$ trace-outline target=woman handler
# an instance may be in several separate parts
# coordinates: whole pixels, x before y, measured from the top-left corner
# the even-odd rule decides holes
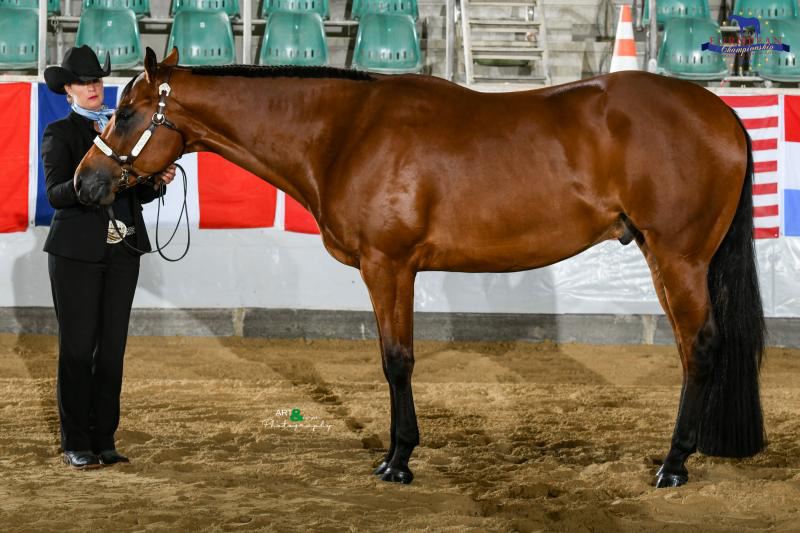
[[[107,54],[104,69],[91,48],[85,45],[67,50],[61,65],[48,67],[43,74],[49,90],[66,95],[73,111],[66,117],[49,124],[43,134],[41,152],[46,179],[47,198],[56,211],[43,249],[48,253],[48,267],[55,310],[59,326],[59,352],[57,390],[64,463],[76,468],[87,468],[129,461],[116,451],[114,435],[119,422],[123,361],[131,309],[139,271],[139,255],[120,243],[116,233],[109,231],[109,220],[104,210],[80,204],[73,183],[74,172],[96,136],[103,130],[114,111],[104,105],[103,77],[110,73],[110,58]],[[171,183],[176,168],[172,165],[155,177],[156,186],[142,185],[117,193],[112,209],[129,243],[143,252],[151,250],[140,206],[159,197],[160,183]]]

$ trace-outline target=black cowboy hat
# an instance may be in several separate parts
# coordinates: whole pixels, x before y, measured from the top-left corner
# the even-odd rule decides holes
[[[105,64],[102,70],[96,54],[87,44],[80,47],[72,47],[66,53],[62,62],[61,66],[48,66],[44,72],[44,78],[49,89],[59,94],[65,94],[64,85],[80,81],[84,82],[108,76],[111,70],[110,63],[110,54],[106,52]]]

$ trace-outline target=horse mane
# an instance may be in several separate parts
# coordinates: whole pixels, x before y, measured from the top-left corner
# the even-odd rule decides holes
[[[285,65],[273,66],[238,64],[216,66],[194,66],[189,68],[193,75],[218,76],[263,77],[329,78],[346,79],[360,81],[373,81],[377,79],[368,73],[358,70],[319,66],[289,66]]]

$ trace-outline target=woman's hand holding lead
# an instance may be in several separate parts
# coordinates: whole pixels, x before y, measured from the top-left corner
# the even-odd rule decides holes
[[[163,171],[155,175],[154,182],[154,188],[158,189],[162,183],[165,185],[167,185],[173,181],[176,174],[176,164],[171,164]]]

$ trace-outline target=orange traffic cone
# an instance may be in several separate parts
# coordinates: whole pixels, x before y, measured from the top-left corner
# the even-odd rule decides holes
[[[636,49],[633,31],[631,9],[629,5],[623,5],[621,8],[612,59],[610,68],[610,72],[614,72],[626,70],[639,70],[636,55]]]

